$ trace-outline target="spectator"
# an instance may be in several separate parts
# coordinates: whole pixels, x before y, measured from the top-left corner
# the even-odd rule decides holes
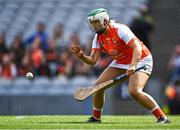
[[[20,34],[17,34],[13,40],[13,41],[10,48],[10,52],[12,59],[12,60],[16,65],[18,68],[20,66],[22,59],[24,55],[25,50],[23,40],[22,42],[22,38]]]
[[[28,45],[28,44],[32,44],[37,37],[40,39],[40,45],[44,52],[45,51],[46,52],[48,48],[48,44],[49,38],[48,34],[45,32],[46,27],[44,23],[43,22],[39,22],[37,26],[37,31],[30,36],[25,40],[25,44]]]
[[[166,91],[166,95],[168,99],[168,104],[171,114],[180,114],[180,77],[179,77],[175,79],[172,84],[167,87],[165,93]]]
[[[69,40],[70,45],[76,43],[77,44],[81,44],[79,37],[78,32],[77,33],[76,31],[72,33]]]
[[[8,79],[12,79],[16,77],[17,73],[17,70],[15,65],[11,60],[11,58],[9,54],[5,54],[4,56],[3,54],[2,60],[2,64],[0,66],[0,76]]]
[[[47,54],[46,54],[48,62],[57,62],[58,54],[58,49],[56,47],[55,43],[51,42],[50,41],[49,47],[47,51]]]
[[[59,58],[58,62],[57,75],[60,76],[71,77],[73,72],[73,60],[71,56],[68,51],[66,51],[62,53]]]
[[[179,67],[180,67],[180,44],[176,45],[172,53],[169,63],[169,68],[171,69],[175,69]]]
[[[63,36],[64,32],[64,30],[62,25],[59,23],[55,26],[53,34],[52,41],[55,43],[56,47],[61,47],[59,48],[66,46],[64,38],[64,34]]]
[[[46,76],[50,77],[51,76],[50,73],[50,69],[47,62],[46,63],[46,58],[44,54],[41,59],[41,62],[39,67],[37,69],[36,67],[36,72],[37,76]]]
[[[153,29],[152,18],[149,14],[149,8],[145,5],[141,5],[139,9],[141,14],[139,16],[135,17],[130,26],[130,28],[137,37],[150,49],[151,49],[149,38],[149,34],[152,30]]]
[[[91,75],[90,65],[89,67],[88,65],[81,62],[77,62],[79,63],[75,64],[75,74],[78,75],[87,76]]]
[[[7,47],[6,48],[5,38],[3,34],[0,34],[0,62],[1,64],[3,55],[8,53],[9,51]]]
[[[55,43],[53,42],[48,42],[50,43],[49,46],[49,47],[46,54],[46,60],[50,70],[50,74],[52,77],[56,75],[57,65],[58,60],[57,60],[59,55],[58,52],[58,50]]]
[[[33,72],[33,63],[32,65],[33,62],[31,58],[31,56],[29,51],[27,51],[24,55],[21,62],[20,67],[18,69],[18,76],[25,76],[27,72],[30,72],[28,71]]]
[[[179,75],[180,75],[180,44],[179,44],[175,46],[174,50],[171,55],[171,58],[170,58],[168,66],[169,68],[172,72],[172,74],[170,76],[170,81],[171,79],[171,78],[175,77]]]
[[[42,58],[44,54],[41,48],[40,47],[40,39],[38,36],[33,43],[32,45],[31,52],[31,56],[33,63],[35,69],[38,69],[39,68],[41,64]]]

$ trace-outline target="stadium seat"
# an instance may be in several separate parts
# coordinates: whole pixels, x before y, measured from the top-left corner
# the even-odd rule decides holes
[[[11,80],[4,78],[0,78],[0,94],[4,94],[8,93],[12,86],[12,84]]]
[[[79,87],[87,87],[91,84],[88,79],[87,77],[83,76],[76,76],[72,78],[71,83],[74,89],[75,89]]]
[[[43,76],[39,76],[39,77],[34,78],[31,83],[31,85],[27,91],[26,94],[29,95],[43,95],[47,93],[49,89],[52,85],[51,84],[51,80],[47,77]]]
[[[67,95],[68,93],[68,95],[73,93],[73,90],[71,84],[70,84],[68,79],[66,77],[62,77],[60,78],[56,78],[52,79],[52,83],[50,89],[49,88],[48,93],[52,94]]]
[[[61,78],[54,78],[52,81],[52,87],[57,88],[66,88],[69,84],[69,80],[65,77]]]
[[[31,82],[33,82],[24,77],[20,77],[13,80],[13,87],[20,88],[18,89],[24,88],[22,89],[27,89],[31,86]]]
[[[34,78],[33,82],[33,86],[37,88],[37,89],[40,88],[47,88],[51,86],[50,79],[47,77],[43,76],[39,76],[35,78]]]
[[[86,20],[86,16],[89,11],[95,8],[102,7],[107,8],[112,16],[112,17],[117,19],[126,24],[129,24],[132,18],[137,15],[138,7],[143,4],[147,4],[148,0],[134,0],[130,1],[122,0],[116,0],[110,3],[109,0],[73,0],[44,0],[46,1],[38,0],[31,0],[25,1],[17,0],[13,0],[13,2],[6,2],[6,0],[1,0],[0,8],[1,12],[0,17],[1,17],[0,21],[0,25],[3,23],[3,26],[0,27],[0,30],[5,31],[8,35],[7,43],[9,46],[16,32],[23,32],[25,38],[31,34],[35,30],[35,26],[38,21],[45,21],[45,23],[48,23],[47,29],[51,34],[54,26],[57,22],[61,22],[65,28],[65,39],[68,39],[71,33],[75,30],[80,30],[80,34],[84,35],[79,37],[84,43],[87,39],[90,33],[85,33],[82,28],[86,28],[88,31],[88,26],[81,27],[83,26]],[[129,9],[134,9],[134,13],[128,13],[126,6]],[[13,17],[16,21],[11,22]],[[22,24],[23,28],[19,28]],[[73,4],[73,9],[72,7]],[[73,20],[73,25],[72,23]]]
[[[13,95],[17,95],[22,94],[20,95],[27,93],[25,92],[29,90],[27,89],[30,89],[32,83],[31,82],[31,81],[26,78],[22,77],[18,77],[20,78],[17,78],[12,81],[12,85],[11,89],[9,93],[11,93]]]

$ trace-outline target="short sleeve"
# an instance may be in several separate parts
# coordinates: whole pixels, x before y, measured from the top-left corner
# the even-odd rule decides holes
[[[125,25],[121,25],[118,29],[118,34],[121,39],[128,45],[132,44],[136,38],[136,37],[133,33],[130,29],[128,29],[130,28]]]
[[[98,42],[98,38],[96,37],[98,37],[97,33],[94,37],[92,44],[92,50],[101,50],[102,49]]]

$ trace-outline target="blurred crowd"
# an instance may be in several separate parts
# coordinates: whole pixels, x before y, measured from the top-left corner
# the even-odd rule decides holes
[[[180,114],[180,78],[177,78],[172,81],[174,82],[172,82],[167,86],[165,90],[165,95],[166,93],[167,98],[168,112],[171,114]]]
[[[102,54],[98,62],[95,66],[90,66],[83,63],[74,56],[69,50],[71,44],[80,44],[86,54],[89,54],[91,50],[91,43],[93,39],[93,36],[91,36],[87,39],[87,43],[82,45],[77,32],[72,33],[68,42],[65,42],[63,35],[64,34],[64,30],[63,26],[59,23],[55,26],[52,36],[46,32],[46,26],[44,22],[39,22],[36,29],[34,33],[25,39],[22,38],[22,34],[20,33],[15,36],[12,42],[10,47],[5,46],[7,45],[5,40],[6,36],[4,33],[0,34],[0,76],[4,78],[12,79],[18,77],[25,76],[26,73],[30,71],[36,76],[48,76],[49,78],[65,76],[65,77],[70,78],[76,75],[91,76],[95,76],[99,75],[104,68],[109,64],[111,59],[107,58],[102,52]]]
[[[94,36],[89,36],[86,43],[82,44],[79,37],[78,32],[73,32],[68,40],[65,40],[64,35],[64,28],[61,23],[57,23],[55,26],[52,34],[46,31],[46,26],[44,22],[40,21],[36,26],[36,28],[34,32],[26,38],[23,38],[23,35],[21,33],[17,33],[9,47],[4,39],[6,39],[6,35],[2,33],[0,35],[0,77],[6,78],[10,79],[18,77],[25,76],[27,72],[31,71],[35,76],[47,76],[51,78],[59,76],[65,76],[70,78],[76,75],[93,76],[98,76],[104,69],[110,63],[111,59],[107,57],[104,53],[102,53],[98,62],[95,66],[90,66],[83,63],[78,59],[69,51],[71,44],[80,44],[86,54],[90,54],[91,48],[91,44]],[[149,14],[149,9],[147,5],[142,5],[139,9],[140,15],[134,18],[130,25],[131,29],[140,40],[144,42],[150,49],[149,35],[153,27],[152,22],[152,18]]]
[[[171,73],[170,74],[168,79],[168,83],[166,87],[165,92],[167,99],[167,103],[169,111],[169,113],[174,114],[180,114],[180,44],[178,44],[174,47],[174,51],[173,49],[169,62],[168,67]]]

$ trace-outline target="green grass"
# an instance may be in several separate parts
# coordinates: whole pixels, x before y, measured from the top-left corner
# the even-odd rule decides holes
[[[169,120],[170,119],[172,123],[168,124],[158,124],[156,123],[156,119],[152,116],[103,116],[102,118],[102,122],[101,124],[93,123],[90,124],[85,122],[89,116],[0,116],[0,128],[3,129],[89,129],[93,130],[94,129],[178,129],[180,130],[180,116],[169,116]]]

